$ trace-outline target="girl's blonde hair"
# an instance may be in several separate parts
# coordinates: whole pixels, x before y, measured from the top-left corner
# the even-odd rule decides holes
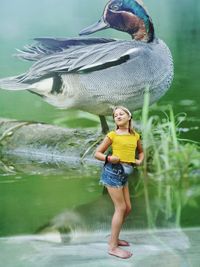
[[[132,122],[131,118],[132,120],[132,115],[131,113],[126,107],[122,106],[117,106],[113,108],[113,118],[114,120],[114,115],[116,110],[119,109],[123,110],[124,112],[130,116],[129,124],[129,128],[127,129],[129,129],[129,133],[131,134],[135,134],[134,128],[132,126]],[[116,129],[120,128],[118,127],[118,125]]]

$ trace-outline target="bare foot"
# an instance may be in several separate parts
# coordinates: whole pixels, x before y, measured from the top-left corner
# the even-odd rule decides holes
[[[130,246],[129,242],[126,242],[128,241],[118,239],[118,246]],[[110,235],[109,237],[109,243],[110,241]]]
[[[130,246],[130,245],[127,241],[123,240],[120,240],[119,238],[118,242],[118,246]]]
[[[133,254],[131,252],[124,250],[120,249],[122,248],[116,247],[115,248],[109,249],[108,253],[113,256],[115,256],[121,258],[126,259],[130,258]]]

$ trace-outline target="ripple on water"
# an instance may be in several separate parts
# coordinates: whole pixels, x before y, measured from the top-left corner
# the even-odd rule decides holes
[[[19,181],[12,179],[14,180],[0,180],[0,184],[4,184],[15,183]]]
[[[179,105],[186,106],[193,106],[197,105],[196,101],[192,99],[183,99],[179,101]]]

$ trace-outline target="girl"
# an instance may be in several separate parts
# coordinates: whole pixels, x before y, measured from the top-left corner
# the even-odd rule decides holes
[[[131,211],[131,204],[128,183],[128,175],[132,173],[133,169],[133,164],[140,165],[144,159],[144,155],[140,139],[138,133],[131,128],[131,119],[132,117],[130,111],[124,107],[120,106],[113,109],[113,116],[116,126],[116,130],[109,132],[97,149],[95,153],[95,157],[100,160],[105,162],[105,163],[100,181],[106,187],[115,207],[115,211],[112,219],[111,230],[111,237],[110,235],[108,254],[122,258],[128,258],[132,256],[131,252],[122,249],[118,246],[129,246],[129,242],[119,239],[119,234],[125,218]],[[110,145],[112,148],[112,155],[108,156],[104,154]],[[138,150],[138,155],[139,159],[135,159],[135,155],[136,147]]]

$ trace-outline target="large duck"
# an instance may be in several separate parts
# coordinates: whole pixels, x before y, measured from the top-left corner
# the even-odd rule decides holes
[[[35,38],[36,43],[20,50],[18,56],[23,59],[35,62],[27,72],[17,76],[6,78],[0,80],[0,88],[10,90],[28,90],[43,97],[44,100],[58,108],[67,109],[71,108],[83,110],[100,116],[104,132],[107,130],[104,116],[111,114],[111,109],[117,105],[124,105],[132,111],[142,107],[145,88],[149,88],[151,103],[156,102],[169,88],[173,78],[173,60],[169,49],[163,41],[155,37],[153,24],[151,19],[143,5],[141,0],[110,0],[106,5],[101,19],[96,23],[86,28],[80,32],[80,35],[87,35],[105,29],[110,28],[129,33],[133,40],[122,40],[99,38],[90,38],[82,37],[70,39],[42,38]]]

